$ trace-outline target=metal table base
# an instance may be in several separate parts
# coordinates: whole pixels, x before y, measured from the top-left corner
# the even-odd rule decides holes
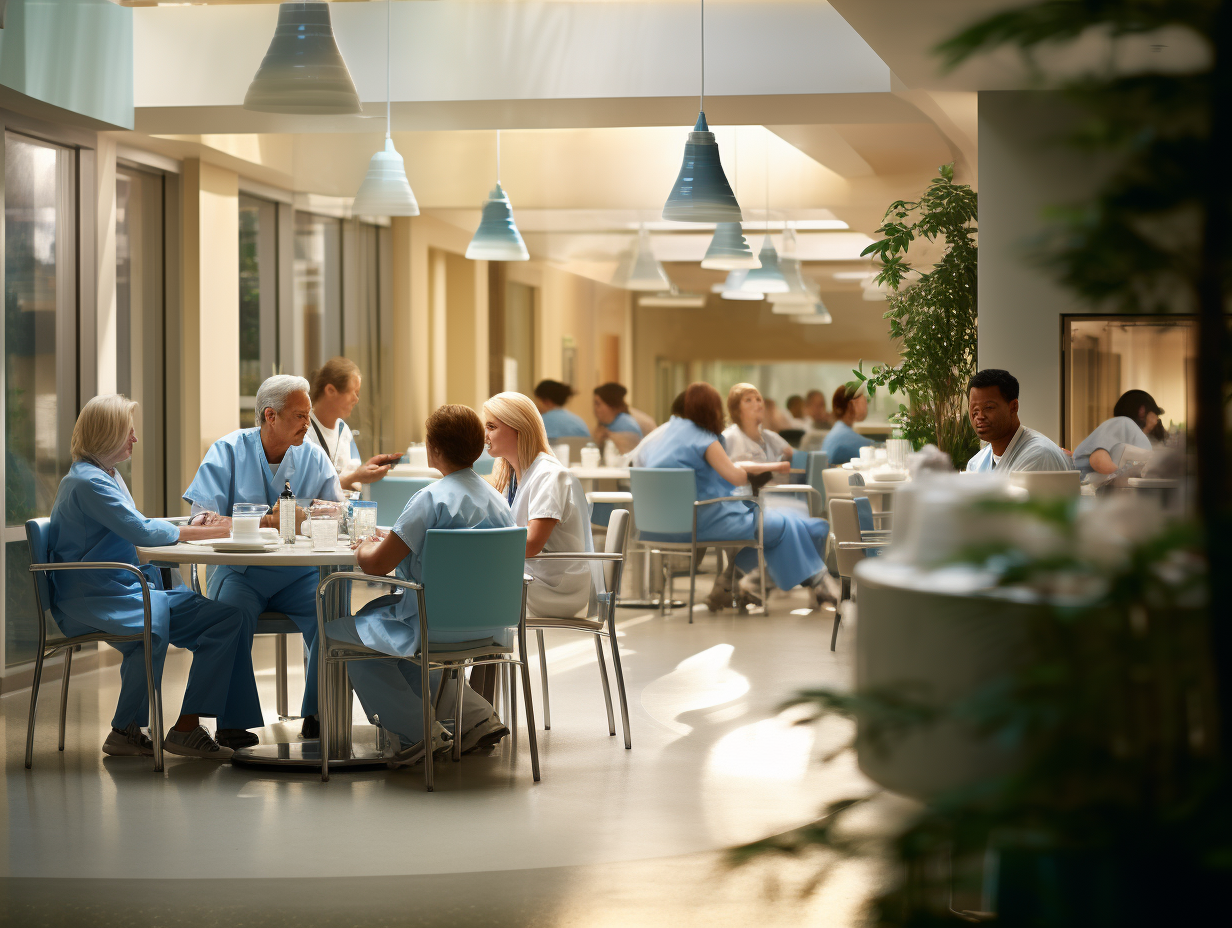
[[[233,763],[258,766],[282,766],[311,768],[319,771],[321,764],[320,742],[316,740],[307,741],[257,745],[236,750],[231,758]],[[352,768],[385,766],[386,758],[373,744],[352,744],[349,748],[349,757],[331,756],[329,768]]]

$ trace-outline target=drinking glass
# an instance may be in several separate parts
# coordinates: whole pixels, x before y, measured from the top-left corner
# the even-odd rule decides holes
[[[372,537],[375,533],[377,521],[377,503],[373,501],[355,500],[352,504],[352,540],[366,540]]]
[[[322,552],[336,550],[338,539],[338,522],[336,514],[313,515],[309,520],[312,545],[313,550]]]
[[[269,506],[263,504],[237,503],[232,506],[232,539],[238,541],[255,541],[260,539],[260,522],[262,518],[269,510]]]

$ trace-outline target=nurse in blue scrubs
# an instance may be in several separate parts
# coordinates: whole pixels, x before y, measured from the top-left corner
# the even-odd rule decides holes
[[[201,525],[178,527],[165,520],[147,518],[139,512],[116,465],[129,459],[137,439],[133,419],[136,403],[116,394],[94,397],[83,408],[72,434],[73,465],[59,487],[49,522],[49,558],[51,562],[110,561],[138,565],[136,546],[166,546],[182,541],[226,537],[231,520],[207,512],[200,517]],[[150,586],[155,675],[160,681],[168,642],[194,652],[180,717],[164,739],[163,750],[176,755],[222,760],[231,757],[232,749],[219,745],[199,722],[200,717],[229,717],[245,725],[260,725],[261,716],[243,615],[236,608],[209,600],[185,588],[163,589],[161,571],[147,564],[141,568]],[[100,631],[115,634],[140,634],[145,625],[141,582],[131,573],[118,571],[51,571],[52,614],[64,635],[75,636]],[[140,729],[150,721],[143,643],[131,642],[111,645],[122,653],[120,697],[103,752],[120,756],[153,755],[154,744]]]
[[[833,410],[837,420],[822,443],[821,450],[827,454],[830,465],[835,468],[860,456],[860,448],[873,444],[870,439],[857,433],[853,427],[856,422],[862,421],[867,417],[868,403],[863,382],[854,391],[845,385],[837,389],[832,399]]]
[[[595,388],[593,398],[593,408],[598,424],[592,435],[601,449],[609,438],[614,441],[618,451],[622,454],[626,454],[639,444],[643,436],[643,431],[631,414],[625,399],[628,389],[617,383],[607,383]]]
[[[507,500],[472,468],[484,448],[484,426],[475,411],[465,406],[447,404],[434,412],[426,421],[426,447],[429,464],[444,475],[413,495],[389,533],[356,547],[357,562],[364,572],[381,577],[393,571],[399,579],[422,583],[422,558],[429,529],[501,528],[515,525]],[[420,650],[417,595],[408,593],[382,597],[368,604],[355,615],[336,619],[326,626],[327,638],[361,645],[391,655],[389,660],[352,661],[347,667],[351,682],[370,721],[378,718],[383,729],[392,736],[390,763],[408,766],[422,760],[427,750],[440,751],[452,746],[452,738],[438,721],[430,739],[424,739],[420,666],[402,658],[413,656]],[[468,685],[464,685],[461,733],[463,752],[495,744],[509,733],[492,706]],[[504,626],[489,630],[443,633],[432,642],[491,640],[510,647],[513,633]],[[452,678],[442,687],[439,670],[429,677],[438,702],[451,718],[456,697]],[[476,577],[482,577],[482,564],[475,565]]]
[[[565,437],[591,437],[590,429],[581,417],[563,407],[574,394],[573,388],[567,384],[551,380],[543,380],[535,387],[533,400],[541,415],[549,442]]]
[[[732,496],[736,487],[748,484],[750,474],[789,472],[790,461],[733,463],[726,452],[721,435],[723,427],[723,405],[719,394],[711,384],[698,382],[687,387],[682,418],[669,423],[662,436],[645,453],[645,466],[652,468],[690,468],[695,471],[698,500]],[[792,510],[774,508],[763,510],[764,554],[769,575],[779,589],[788,590],[800,584],[808,588],[813,609],[836,598],[822,559],[829,528],[827,520],[808,517]],[[698,508],[698,540],[726,540],[756,537],[756,515],[754,509],[744,502],[725,502]],[[736,565],[746,572],[756,567],[756,553],[747,547],[736,557]],[[642,532],[645,540],[676,541],[687,539],[655,537],[654,533]]]
[[[278,528],[277,500],[287,482],[296,497],[335,502],[343,499],[338,475],[325,450],[304,440],[310,424],[309,383],[302,377],[277,374],[262,383],[255,398],[258,427],[238,430],[213,443],[183,497],[192,504],[193,514],[208,511],[229,515],[235,503],[258,503],[272,507],[262,525]],[[301,714],[304,718],[302,732],[305,737],[316,737],[320,730],[317,716],[317,628],[315,594],[320,572],[314,567],[219,566],[209,571],[208,597],[240,609],[247,621],[249,649],[260,613],[268,611],[282,613],[296,623],[310,652]],[[240,718],[228,716],[219,719],[219,741],[235,749],[257,743],[259,739]],[[297,523],[306,515],[298,513]]]
[[[1104,421],[1074,449],[1073,462],[1084,478],[1091,473],[1114,474],[1119,467],[1126,446],[1149,452],[1156,442],[1163,442],[1168,435],[1159,418],[1163,411],[1148,392],[1140,390],[1130,390],[1121,396],[1114,406],[1112,418]]]

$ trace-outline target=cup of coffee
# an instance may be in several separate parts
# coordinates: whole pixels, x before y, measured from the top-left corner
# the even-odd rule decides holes
[[[237,503],[232,506],[232,540],[243,542],[261,542],[260,525],[261,520],[269,511],[269,506],[263,504]]]

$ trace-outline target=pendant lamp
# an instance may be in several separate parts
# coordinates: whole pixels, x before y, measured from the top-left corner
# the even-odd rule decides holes
[[[391,134],[390,46],[390,0],[386,0],[387,14],[387,127],[384,148],[372,156],[365,178],[352,204],[352,215],[385,216],[418,216],[420,211],[405,172],[404,160],[393,144]]]
[[[783,293],[789,291],[789,285],[780,269],[778,255],[768,232],[764,238],[759,255],[760,266],[749,271],[741,286],[741,290],[764,294]]]
[[[270,45],[248,90],[243,105],[245,109],[262,112],[317,115],[358,114],[362,109],[356,88],[334,38],[329,7],[326,2],[284,2],[280,4],[276,29]]]
[[[670,221],[693,222],[739,223],[742,218],[741,210],[723,171],[714,134],[709,129],[704,112],[704,0],[701,0],[701,86],[698,119],[686,142],[681,170],[663,209],[662,218]]]
[[[792,257],[780,257],[779,262],[780,269],[789,289],[783,292],[768,294],[768,298],[774,306],[774,313],[798,313],[810,307],[816,300],[816,295],[802,275],[799,259]]]
[[[819,298],[810,312],[800,313],[792,316],[792,321],[805,324],[827,324],[832,323],[832,318],[824,304]]]
[[[497,181],[483,207],[480,224],[466,251],[466,258],[474,260],[511,261],[529,261],[528,250],[513,218],[511,204],[500,182],[500,130],[496,132],[497,156]]]
[[[751,250],[744,236],[740,222],[718,223],[711,242],[701,263],[702,268],[717,270],[749,269],[759,267],[761,262]]]
[[[643,226],[639,231],[638,246],[630,268],[626,275],[619,273],[614,281],[615,285],[631,290],[656,292],[669,291],[674,287],[661,264],[655,257],[651,248],[649,234]]]
[[[724,282],[712,286],[712,292],[719,293],[725,300],[757,301],[762,299],[762,294],[755,292],[742,290],[741,286],[746,276],[750,272],[746,269],[735,269],[729,272]]]

